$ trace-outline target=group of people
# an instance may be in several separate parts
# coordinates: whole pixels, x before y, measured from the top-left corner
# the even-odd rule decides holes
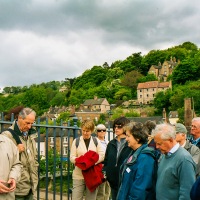
[[[73,172],[73,181],[72,200],[81,200],[85,197],[86,200],[107,200],[111,198],[113,200],[127,200],[131,199],[144,200],[174,200],[178,199],[187,200],[196,200],[200,199],[200,180],[199,176],[200,170],[200,118],[193,118],[189,138],[187,128],[182,123],[177,123],[173,125],[168,123],[158,124],[149,120],[143,124],[139,122],[132,122],[125,117],[119,117],[113,121],[113,130],[115,137],[109,142],[105,139],[106,127],[102,124],[96,125],[96,140],[92,134],[95,128],[94,122],[90,120],[83,121],[81,126],[82,134],[79,139],[79,145],[77,145],[77,137],[73,142],[71,149],[70,158],[71,162],[75,165]],[[98,177],[95,181],[93,172]],[[98,156],[93,160],[93,155]]]
[[[9,128],[0,134],[0,153],[1,157],[0,172],[0,200],[32,200],[36,199],[36,190],[38,183],[38,170],[37,153],[35,139],[37,136],[36,130],[31,126],[35,122],[36,112],[30,108],[22,108],[19,113],[17,118]]]
[[[168,200],[172,199],[193,200],[200,200],[200,118],[193,118],[189,138],[187,128],[183,124],[177,123],[173,125],[165,123],[156,125],[153,121],[147,121],[143,124],[139,122],[132,122],[125,117],[119,117],[113,121],[113,130],[115,137],[108,142],[105,137],[106,133],[106,127],[102,123],[96,126],[92,120],[84,120],[81,125],[81,136],[73,140],[70,153],[70,160],[75,165],[72,176],[73,181],[72,200],[81,200],[85,197],[86,200],[117,200],[139,199],[144,200]],[[37,135],[36,131],[32,126],[35,121],[36,115],[35,111],[30,108],[22,108],[17,118],[9,128],[0,134],[0,152],[1,156],[0,173],[0,199],[32,200],[36,199],[36,190],[38,182],[38,170],[37,153],[35,139]],[[96,130],[96,136],[92,135]]]

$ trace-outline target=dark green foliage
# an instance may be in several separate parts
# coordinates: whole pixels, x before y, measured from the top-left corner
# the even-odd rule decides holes
[[[144,75],[147,75],[147,73],[149,69],[152,65],[158,65],[160,61],[162,63],[166,60],[168,53],[166,50],[151,50],[148,54],[143,57],[142,62],[142,67],[143,71],[142,69]]]
[[[154,100],[154,105],[157,110],[157,113],[162,113],[164,107],[166,110],[166,112],[169,112],[169,109],[171,105],[170,99],[172,95],[172,93],[171,89],[168,89],[168,90],[164,92],[160,92],[156,94],[156,96]]]
[[[196,66],[194,60],[194,59],[189,58],[191,59],[184,60],[175,68],[173,73],[172,76],[173,84],[183,84],[188,81],[195,81],[199,79],[200,75],[200,67]]]
[[[144,76],[138,79],[138,82],[142,83],[143,82],[153,81],[157,81],[157,79],[155,75],[153,74],[147,74],[147,76]]]
[[[107,68],[104,68],[100,66],[94,66],[91,70],[87,70],[79,77],[75,80],[73,84],[73,88],[76,89],[84,87],[86,89],[88,89],[90,87],[94,87],[100,85],[106,78]],[[89,84],[88,86],[86,85]]]
[[[175,87],[173,91],[173,94],[170,100],[171,104],[171,105],[172,110],[176,110],[175,109],[184,107],[184,100],[185,98],[189,98],[193,99],[194,104],[191,106],[193,106],[196,113],[199,114],[200,114],[200,80],[198,81],[186,82],[186,84],[184,85],[180,85]]]

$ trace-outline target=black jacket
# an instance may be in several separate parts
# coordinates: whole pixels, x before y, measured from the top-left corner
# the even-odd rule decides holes
[[[106,174],[107,179],[110,184],[111,188],[115,189],[117,190],[119,186],[119,175],[120,167],[128,156],[132,150],[128,145],[126,141],[122,149],[119,154],[118,159],[117,156],[117,141],[115,138],[108,143],[105,155],[104,163],[104,167],[103,170]]]

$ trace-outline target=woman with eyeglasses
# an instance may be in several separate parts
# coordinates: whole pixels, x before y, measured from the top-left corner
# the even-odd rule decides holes
[[[97,197],[98,200],[109,200],[110,195],[111,191],[110,186],[108,182],[109,181],[105,181],[105,182],[101,184],[98,188]],[[107,132],[106,133],[106,128],[104,124],[98,124],[96,127],[96,133],[97,137],[100,141],[102,145],[102,147],[104,151],[105,153],[106,151],[106,149],[108,144],[108,140],[105,139],[105,136]]]
[[[113,132],[115,133],[116,137],[109,142],[107,146],[104,162],[104,166],[103,170],[110,185],[111,189],[112,200],[116,200],[117,195],[119,187],[119,175],[120,167],[124,161],[128,156],[132,150],[128,145],[126,141],[126,137],[125,133],[123,129],[124,125],[128,124],[131,121],[125,117],[120,117],[116,119],[115,118],[113,125]]]

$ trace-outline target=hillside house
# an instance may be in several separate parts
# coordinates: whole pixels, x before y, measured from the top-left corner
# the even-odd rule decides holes
[[[59,90],[59,92],[63,92],[68,91],[68,87],[66,86],[62,86]]]
[[[138,84],[137,91],[137,99],[140,105],[141,104],[149,104],[154,100],[155,96],[155,94],[161,91],[165,91],[170,88],[172,88],[171,83],[172,82],[163,82],[153,81],[149,81],[151,82],[140,83]]]
[[[176,111],[170,111],[168,116],[169,120],[170,123],[173,124],[177,123],[179,119],[178,114],[178,112]]]
[[[155,75],[158,79],[158,80],[162,81],[166,81],[168,76],[171,75],[175,67],[181,62],[178,61],[177,63],[175,56],[172,60],[172,56],[170,60],[171,61],[164,61],[162,65],[161,64],[159,61],[158,65],[152,65],[149,70],[148,72],[150,75],[150,73]]]
[[[84,103],[80,105],[79,109],[75,112],[75,114],[78,118],[81,121],[87,119],[92,119],[98,121],[99,118],[101,114],[107,113],[110,109],[110,105],[106,98],[99,98],[96,96],[95,95],[94,99],[87,99]]]

